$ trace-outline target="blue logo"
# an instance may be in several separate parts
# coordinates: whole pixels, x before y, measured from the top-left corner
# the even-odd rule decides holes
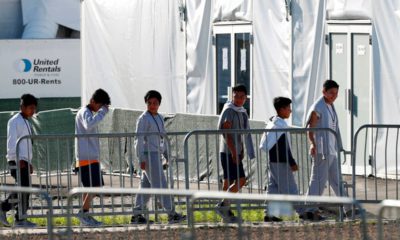
[[[31,70],[32,66],[32,64],[30,60],[26,59],[21,59],[16,61],[16,66],[15,66],[17,71],[20,72],[29,72]]]

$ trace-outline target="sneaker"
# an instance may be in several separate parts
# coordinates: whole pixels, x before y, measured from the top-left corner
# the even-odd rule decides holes
[[[224,202],[221,202],[219,203],[215,206],[216,210],[216,212],[222,219],[226,218],[230,215],[229,212],[231,212],[233,214],[229,209],[228,207],[224,205]]]
[[[280,218],[274,216],[270,216],[266,215],[264,217],[264,222],[281,222],[284,221]]]
[[[347,211],[343,214],[345,215],[344,217],[348,219],[351,219],[353,215],[353,210],[351,209]],[[361,213],[362,210],[358,209],[354,209],[354,217],[356,218],[360,217]]]
[[[319,212],[306,212],[300,215],[299,216],[300,219],[314,221],[322,221],[326,220],[326,217],[322,216]]]
[[[239,218],[233,215],[229,216],[228,216],[222,219],[222,222],[225,223],[240,223],[238,222],[242,223],[242,220]]]
[[[2,224],[4,226],[9,227],[11,226],[7,219],[6,212],[4,212],[0,207],[0,224]]]
[[[223,224],[224,223],[237,223],[241,220],[235,216],[233,212],[231,211],[229,207],[224,205],[224,202],[221,202],[216,205],[216,212],[221,216]]]
[[[32,228],[37,226],[36,224],[29,221],[25,219],[23,220],[15,221],[15,222],[14,226],[17,227],[28,228]]]
[[[168,216],[168,222],[171,224],[175,223],[179,223],[185,220],[186,220],[186,215],[183,215],[175,212],[175,213],[172,214]]]
[[[79,211],[77,218],[79,219],[81,227],[82,226],[98,226],[99,224],[95,223],[98,221],[91,216],[90,216],[88,212],[83,212]],[[98,223],[100,223],[99,221]]]
[[[95,219],[93,216],[89,215],[88,216],[88,217],[93,224],[93,225],[98,226],[104,225],[103,224],[103,223]]]
[[[152,224],[155,222],[151,220],[149,220],[142,215],[143,214],[139,214],[137,215],[133,215],[131,218],[131,222],[129,223],[134,224]]]

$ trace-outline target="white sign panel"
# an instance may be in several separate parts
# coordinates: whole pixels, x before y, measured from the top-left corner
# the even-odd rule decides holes
[[[0,98],[18,98],[25,93],[30,93],[38,97],[80,97],[81,93],[81,88],[80,39],[50,39],[48,40],[0,40]]]
[[[226,48],[222,48],[222,70],[228,70],[228,48],[224,47]]]
[[[343,54],[343,43],[336,43],[335,47],[336,51],[335,50],[336,54]]]
[[[241,56],[240,60],[241,58],[240,63],[240,70],[242,71],[246,71],[246,54],[247,56],[246,48],[242,48],[241,50],[240,48],[240,58]]]
[[[364,45],[357,45],[357,54],[360,56],[364,56],[366,52],[366,46]]]

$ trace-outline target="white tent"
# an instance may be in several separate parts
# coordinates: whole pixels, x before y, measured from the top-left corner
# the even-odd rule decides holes
[[[240,74],[247,74],[244,78],[250,90],[250,111],[252,119],[263,120],[273,115],[272,98],[279,95],[291,97],[293,101],[292,124],[303,126],[306,110],[321,93],[322,82],[328,78],[340,79],[341,90],[337,104],[340,114],[341,126],[345,131],[344,138],[350,138],[357,126],[368,123],[396,123],[400,117],[400,77],[395,71],[400,58],[400,51],[397,42],[400,37],[400,0],[375,1],[369,0],[280,0],[189,0],[158,1],[154,0],[121,0],[117,3],[103,0],[84,0],[82,4],[82,51],[83,73],[82,98],[83,104],[87,103],[93,91],[101,86],[111,94],[113,106],[139,109],[143,109],[143,96],[148,89],[158,89],[163,95],[162,112],[183,112],[201,114],[218,114],[218,104],[227,97],[224,87],[234,85]],[[350,144],[347,140],[347,150]]]

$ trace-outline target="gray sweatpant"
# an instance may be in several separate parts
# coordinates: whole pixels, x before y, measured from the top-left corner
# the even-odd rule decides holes
[[[338,174],[338,160],[336,155],[327,155],[324,160],[321,154],[317,154],[313,161],[309,187],[307,195],[315,195],[320,196],[323,194],[327,181],[329,185],[332,189],[335,192],[336,196],[341,196],[339,191],[341,186],[339,182],[340,177]],[[342,188],[342,197],[348,197],[347,193]],[[346,205],[344,208],[345,211],[350,210],[351,207]],[[312,211],[317,209],[309,209],[306,211]]]
[[[299,194],[297,185],[292,171],[288,163],[282,163],[270,162],[269,181],[267,192],[267,194],[284,194],[297,195]],[[302,213],[302,208],[296,208],[296,212],[300,214]]]
[[[141,181],[139,189],[142,188],[167,188],[166,176],[163,171],[161,157],[158,152],[150,152],[147,159],[146,163],[146,167],[145,171],[142,171]],[[134,214],[139,214],[141,210],[145,209],[149,200],[150,195],[137,194],[135,201]],[[161,196],[161,204],[167,211],[172,212],[173,210],[171,196]]]

